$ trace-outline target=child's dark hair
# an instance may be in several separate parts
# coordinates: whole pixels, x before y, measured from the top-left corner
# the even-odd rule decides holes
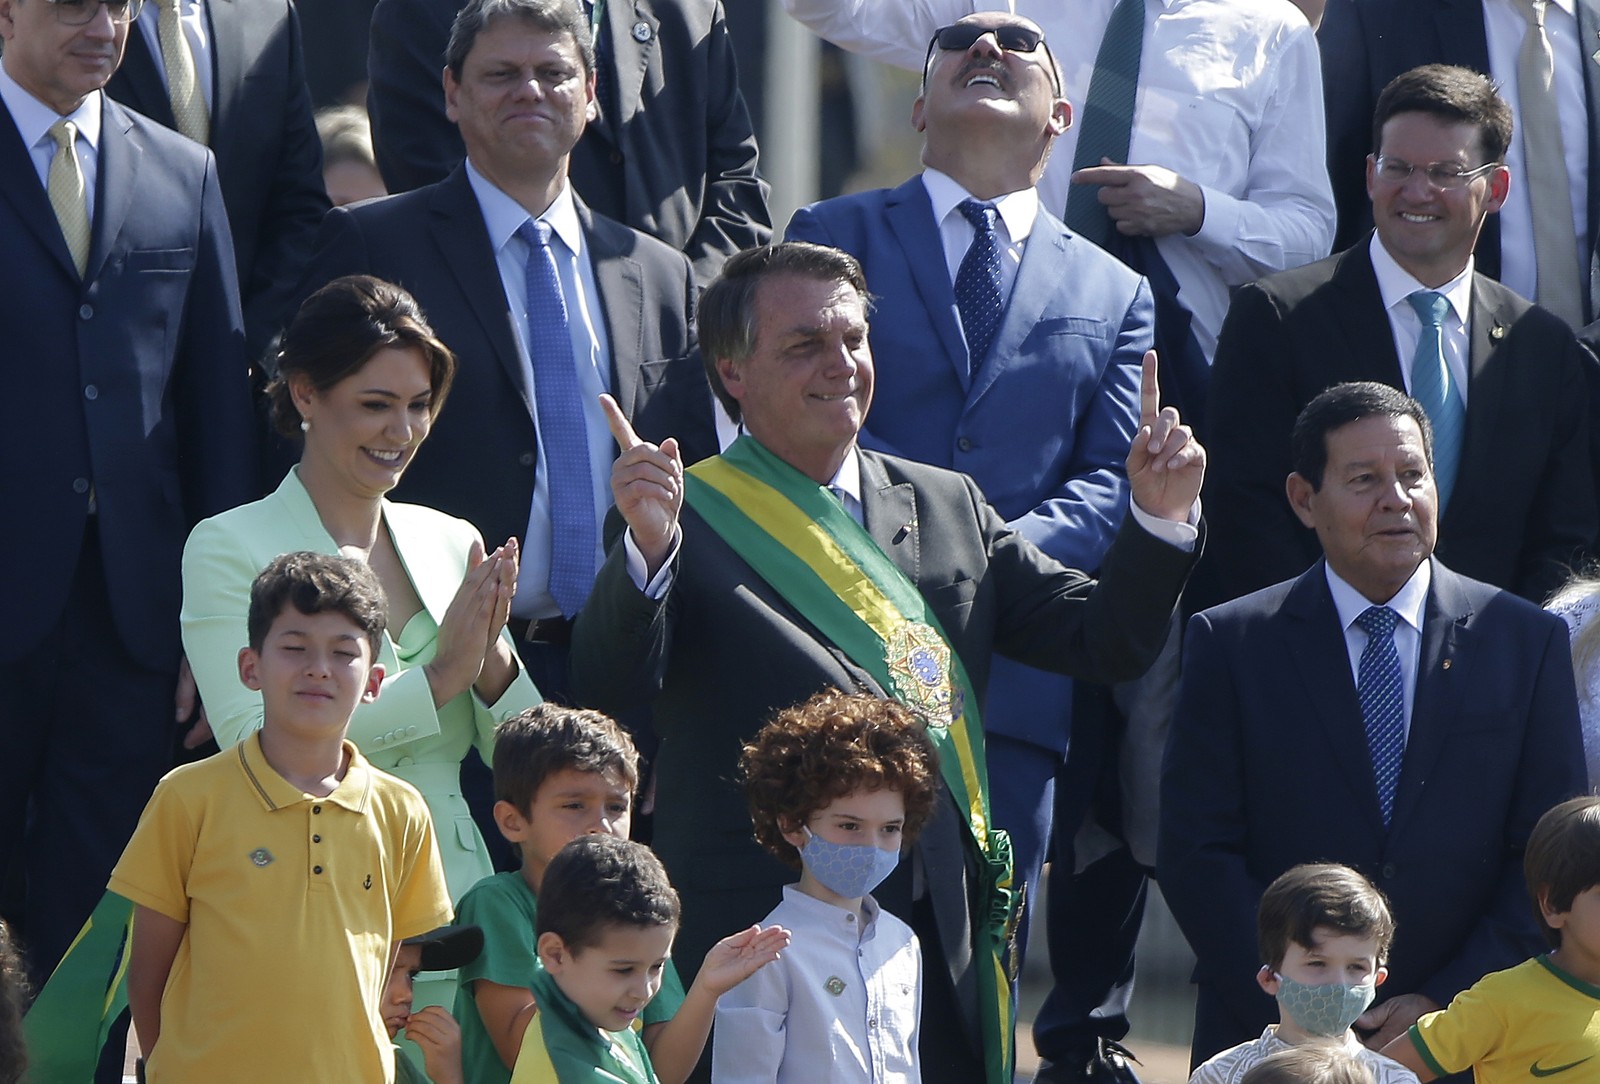
[[[679,899],[658,857],[645,845],[603,834],[589,834],[567,843],[549,863],[541,883],[536,931],[540,935],[554,932],[572,952],[597,945],[609,926],[646,927],[677,926],[680,913]]]
[[[0,1084],[14,1084],[21,1080],[27,1068],[27,1054],[25,1048],[22,1019],[31,994],[20,948],[10,927],[0,918]]]
[[[526,816],[542,784],[553,774],[568,769],[595,774],[616,773],[632,793],[638,785],[638,753],[628,734],[612,719],[599,711],[566,707],[546,702],[525,710],[497,725],[492,765],[495,799],[508,802]]]
[[[1524,873],[1535,916],[1547,942],[1555,949],[1561,946],[1561,933],[1546,922],[1540,902],[1555,912],[1569,912],[1577,895],[1600,883],[1600,797],[1586,796],[1566,801],[1547,811],[1535,825],[1525,849]]]
[[[744,749],[739,771],[747,794],[757,841],[786,864],[797,869],[802,865],[797,849],[783,837],[832,801],[861,789],[890,789],[901,793],[905,806],[904,841],[911,843],[932,812],[937,793],[938,757],[920,718],[898,701],[829,689],[796,706],[781,710]]]
[[[1306,1044],[1273,1054],[1250,1068],[1241,1079],[1240,1084],[1376,1084],[1374,1075],[1358,1056],[1341,1047],[1322,1044]]]
[[[1385,963],[1394,937],[1395,923],[1387,901],[1382,892],[1356,870],[1337,864],[1302,864],[1291,868],[1272,882],[1263,895],[1258,908],[1258,947],[1262,963],[1275,969],[1281,966],[1291,942],[1309,948],[1315,945],[1314,932],[1318,927],[1375,941],[1377,964]]]
[[[363,562],[352,558],[301,551],[282,554],[267,564],[251,585],[247,627],[250,648],[260,652],[272,623],[289,607],[307,616],[334,611],[347,617],[366,634],[375,658],[387,623],[387,603],[383,588],[370,568]]]

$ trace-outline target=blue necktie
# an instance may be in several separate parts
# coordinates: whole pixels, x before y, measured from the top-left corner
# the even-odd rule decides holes
[[[1438,505],[1441,510],[1447,505],[1458,471],[1464,431],[1465,413],[1463,402],[1456,390],[1444,355],[1442,321],[1451,308],[1448,299],[1438,292],[1419,291],[1406,297],[1420,318],[1422,327],[1412,365],[1411,380],[1412,395],[1423,407],[1433,428],[1433,467],[1438,493]]]
[[[543,221],[529,219],[517,231],[529,247],[526,268],[529,355],[534,375],[537,422],[549,487],[553,539],[548,589],[564,616],[571,617],[583,606],[595,578],[596,522],[584,398],[578,377],[569,331],[568,311],[551,245],[551,227]]]
[[[1371,606],[1356,618],[1356,623],[1367,633],[1368,639],[1359,661],[1357,688],[1382,816],[1386,827],[1390,822],[1404,749],[1403,690],[1400,662],[1394,639],[1399,614],[1385,606]]]
[[[967,198],[957,208],[973,227],[975,235],[959,267],[955,281],[955,294],[962,325],[969,351],[969,374],[975,374],[986,358],[998,327],[1004,306],[1001,285],[1001,258],[995,224],[996,211],[994,205]]]
[[[1130,147],[1142,49],[1145,18],[1145,0],[1118,0],[1108,21],[1097,55],[1089,86],[1084,99],[1080,132],[1072,163],[1074,171],[1101,164],[1102,157],[1126,165]],[[1105,208],[1099,201],[1099,186],[1074,184],[1069,190],[1064,219],[1070,229],[1105,248],[1116,231]]]

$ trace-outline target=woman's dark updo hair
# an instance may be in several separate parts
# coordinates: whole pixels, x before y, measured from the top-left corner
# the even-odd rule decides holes
[[[415,300],[402,288],[369,275],[339,277],[306,299],[280,341],[276,375],[267,386],[274,426],[286,437],[300,437],[300,416],[290,393],[289,380],[296,375],[303,377],[321,394],[361,369],[374,354],[383,348],[418,349],[428,364],[432,394],[429,414],[436,419],[453,381],[456,363],[453,353],[436,337]]]

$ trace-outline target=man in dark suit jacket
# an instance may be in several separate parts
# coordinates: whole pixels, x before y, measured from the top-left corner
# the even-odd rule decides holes
[[[1430,424],[1420,404],[1385,384],[1340,384],[1316,397],[1296,421],[1288,503],[1319,539],[1326,557],[1299,577],[1194,616],[1186,638],[1182,689],[1163,768],[1158,877],[1168,901],[1198,958],[1194,1061],[1259,1035],[1276,1010],[1258,986],[1255,915],[1261,892],[1283,870],[1304,861],[1336,861],[1360,870],[1388,895],[1399,930],[1378,1004],[1356,1023],[1374,1050],[1484,975],[1542,951],[1522,876],[1521,848],[1542,812],[1587,787],[1566,631],[1559,619],[1512,595],[1455,573],[1433,556],[1437,513]],[[1389,716],[1391,744],[1383,744],[1380,699],[1357,691],[1377,679],[1386,645],[1403,704]],[[1375,644],[1366,631],[1368,610],[1387,609],[1393,644]]]
[[[594,210],[658,238],[689,256],[699,282],[709,282],[730,254],[768,240],[771,227],[766,184],[757,175],[757,149],[720,0],[609,0],[582,7],[600,14],[595,35],[599,69],[597,115],[572,153],[571,176],[574,187]],[[464,146],[447,118],[437,76],[459,0],[378,0],[371,29],[368,100],[379,167],[392,193],[442,180],[462,159]]]
[[[209,135],[232,234],[250,358],[256,363],[290,317],[294,293],[312,253],[317,226],[329,206],[321,175],[322,158],[305,77],[299,25],[290,0],[198,0],[196,17],[205,21],[205,47],[194,51],[195,66],[208,69]],[[150,3],[129,35],[126,58],[106,89],[114,99],[171,128],[177,128],[156,33],[156,4]]]
[[[250,394],[231,248],[213,159],[207,151],[107,99],[100,91],[123,53],[128,4],[58,5],[39,0],[0,0],[0,237],[0,318],[6,329],[5,357],[18,410],[0,432],[0,500],[8,515],[0,550],[8,574],[6,617],[0,637],[0,870],[26,878],[25,905],[5,912],[19,927],[36,974],[47,975],[88,916],[158,777],[170,765],[179,667],[179,562],[185,537],[195,521],[256,497]],[[47,177],[71,169],[48,130],[65,119],[74,125],[77,168],[94,186],[85,193],[88,235],[75,247],[47,195]]]
[[[1338,215],[1335,251],[1357,244],[1373,223],[1363,183],[1362,162],[1373,149],[1371,117],[1380,92],[1396,75],[1423,64],[1440,63],[1465,66],[1494,78],[1501,87],[1518,83],[1514,60],[1523,23],[1516,9],[1522,0],[1329,0],[1318,35],[1324,76],[1329,168]],[[1583,131],[1586,146],[1567,146],[1568,158],[1586,162],[1587,181],[1573,194],[1586,210],[1587,227],[1578,239],[1578,255],[1584,268],[1593,268],[1600,231],[1600,66],[1592,58],[1600,31],[1600,6],[1590,0],[1545,5],[1555,67],[1558,109],[1583,123],[1561,124],[1564,139]],[[1494,280],[1502,279],[1502,223],[1491,219],[1477,243],[1477,270]],[[1594,296],[1592,272],[1578,284],[1588,307],[1587,320],[1600,317],[1600,298]],[[1503,67],[1491,63],[1490,25],[1503,27],[1499,56],[1511,62]],[[1536,296],[1529,281],[1512,283],[1524,296]],[[1531,224],[1519,242],[1532,253]],[[1519,140],[1524,120],[1519,112],[1516,119]],[[1516,183],[1526,189],[1527,179],[1518,176]]]
[[[982,703],[993,653],[1101,681],[1136,676],[1154,657],[1191,557],[1151,532],[1193,545],[1197,530],[1188,524],[1204,458],[1169,408],[1158,415],[1153,360],[1146,366],[1143,425],[1127,463],[1136,510],[1105,557],[1100,585],[1048,557],[1006,525],[969,480],[952,472],[855,448],[874,390],[873,356],[867,342],[866,283],[853,257],[811,244],[788,243],[735,257],[706,295],[701,326],[720,399],[743,423],[747,437],[820,486],[832,482],[849,510],[930,605]],[[575,631],[572,682],[581,701],[612,709],[651,699],[662,744],[657,766],[656,846],[685,900],[679,965],[691,973],[715,938],[759,919],[776,903],[787,874],[755,846],[733,772],[740,747],[775,710],[831,686],[884,695],[887,690],[797,610],[693,509],[681,511],[682,465],[674,449],[639,442],[618,419],[614,424],[625,450],[614,465],[613,486],[629,534],[613,546]],[[877,897],[916,927],[926,955],[922,1055],[924,1080],[982,1081],[974,942],[986,919],[972,908],[977,877],[962,849],[955,806],[946,800],[907,864],[920,864],[927,898],[912,901],[910,879],[892,882]]]
[[[554,547],[548,485],[528,343],[523,269],[530,248],[517,232],[530,219],[556,228],[550,248],[569,264],[568,324],[592,333],[573,361],[647,430],[664,436],[651,411],[668,404],[688,417],[683,438],[701,455],[716,450],[710,398],[692,351],[694,287],[687,259],[660,242],[590,211],[567,184],[568,157],[593,109],[595,79],[587,22],[563,0],[472,0],[461,12],[445,82],[449,106],[467,144],[467,159],[446,180],[409,193],[333,210],[324,222],[306,293],[340,275],[363,272],[396,282],[412,292],[459,363],[449,402],[395,496],[467,518],[490,540],[523,539],[523,573],[513,608],[514,628],[543,642],[564,648],[568,618],[533,569],[548,566]],[[598,525],[611,503],[605,485],[612,448],[597,398],[586,396],[584,425],[606,460],[594,462],[596,541],[593,567],[599,564]],[[565,650],[542,662],[529,657],[536,682],[547,695],[564,688]],[[509,82],[489,71],[495,64],[519,69]]]
[[[1398,78],[1378,105],[1384,135],[1381,157],[1406,163],[1444,162],[1446,169],[1476,171],[1444,190],[1420,176],[1396,180],[1369,158],[1368,186],[1377,222],[1375,235],[1324,261],[1267,278],[1240,291],[1230,309],[1214,366],[1208,440],[1214,457],[1207,492],[1212,545],[1195,581],[1196,608],[1235,597],[1299,573],[1318,556],[1316,541],[1282,502],[1282,480],[1289,472],[1289,433],[1296,414],[1317,392],[1340,381],[1373,380],[1411,389],[1420,321],[1404,297],[1420,289],[1439,290],[1452,299],[1454,317],[1445,316],[1446,355],[1456,347],[1465,383],[1465,419],[1457,483],[1443,511],[1441,557],[1464,574],[1541,601],[1562,581],[1600,531],[1590,450],[1585,368],[1592,364],[1561,321],[1472,269],[1472,246],[1486,217],[1498,209],[1510,180],[1503,166],[1477,169],[1502,159],[1510,116],[1486,79],[1463,69],[1432,66]]]

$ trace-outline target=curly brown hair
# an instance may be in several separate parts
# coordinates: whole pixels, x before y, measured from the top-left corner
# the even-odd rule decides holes
[[[9,926],[0,918],[0,1084],[13,1084],[21,1079],[27,1068],[27,1058],[23,1035],[22,1018],[28,1004],[30,992],[20,949]]]
[[[901,793],[905,806],[904,840],[910,844],[931,815],[938,790],[938,755],[919,717],[897,701],[829,689],[796,706],[782,709],[743,750],[739,771],[748,798],[756,841],[786,864],[798,870],[802,865],[797,849],[782,837],[830,803],[858,790],[890,789]]]

